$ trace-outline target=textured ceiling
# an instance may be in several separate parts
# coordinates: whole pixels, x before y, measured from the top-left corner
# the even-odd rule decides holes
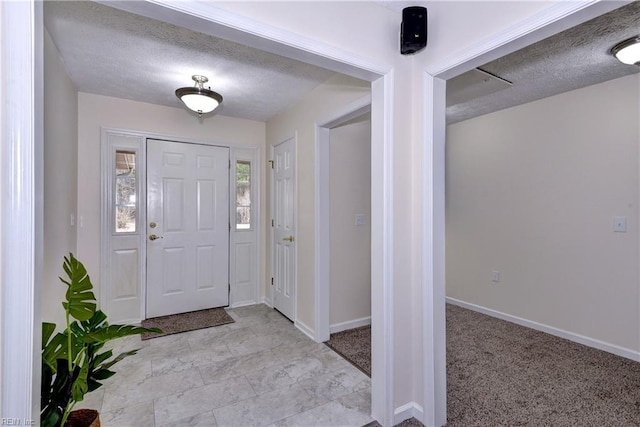
[[[216,113],[228,116],[266,121],[295,102],[331,76],[334,72],[207,35],[91,2],[45,1],[45,26],[59,51],[72,82],[79,91],[175,107],[184,107],[173,92],[179,87],[193,86],[192,74],[206,75],[210,80],[205,86],[223,95],[224,101]]]
[[[636,1],[622,7],[479,67],[483,70],[495,75],[512,83],[509,87],[484,96],[447,107],[447,122],[453,123],[557,94],[640,72],[640,67],[621,63],[608,53],[610,48],[619,42],[636,35],[640,34],[640,1]]]
[[[175,88],[192,85],[191,74],[203,74],[211,79],[207,85],[224,96],[224,102],[216,112],[228,116],[266,121],[295,102],[331,76],[334,72],[221,39],[91,2],[45,1],[45,25],[61,55],[71,79],[79,91],[136,100],[181,108],[182,104],[174,95]],[[480,97],[447,104],[447,122],[452,123],[593,84],[639,72],[640,67],[621,64],[608,53],[610,48],[618,42],[640,33],[640,1],[636,1],[611,12],[484,65],[479,68],[510,82],[511,86],[494,85],[494,89],[471,87],[458,87],[458,92]],[[375,2],[398,13],[398,32],[403,8],[414,4],[409,1],[380,1]],[[461,79],[462,84],[478,84],[478,79]],[[449,80],[448,89],[457,82]]]

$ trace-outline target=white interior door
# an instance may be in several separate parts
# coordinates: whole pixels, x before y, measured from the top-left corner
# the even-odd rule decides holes
[[[154,140],[147,140],[147,240],[146,318],[154,317],[228,305],[229,197],[229,148]]]
[[[272,245],[273,261],[273,299],[274,307],[288,318],[294,321],[295,311],[295,180],[295,150],[294,139],[290,139],[274,147],[273,152],[273,186],[272,190],[273,224],[273,241]]]

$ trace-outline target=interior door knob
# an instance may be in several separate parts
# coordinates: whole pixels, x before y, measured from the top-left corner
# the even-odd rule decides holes
[[[154,241],[158,239],[162,239],[164,237],[162,236],[158,236],[154,234],[152,234],[149,236],[149,240]]]
[[[294,241],[294,237],[292,236],[287,236],[289,237],[285,237],[281,240],[283,240],[287,241],[292,242]]]

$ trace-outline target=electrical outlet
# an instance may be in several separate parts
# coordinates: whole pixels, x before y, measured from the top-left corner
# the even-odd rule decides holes
[[[498,283],[500,280],[500,272],[498,271],[492,271],[492,279],[491,279],[493,283]]]
[[[627,230],[627,217],[625,216],[614,216],[613,227],[613,231],[616,232],[626,232]]]
[[[365,215],[363,214],[356,214],[355,217],[355,225],[357,226],[361,226],[365,225]]]

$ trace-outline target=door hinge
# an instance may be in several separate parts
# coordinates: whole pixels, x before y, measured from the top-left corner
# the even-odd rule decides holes
[[[272,276],[271,280],[271,284],[273,287],[274,283],[274,279]]]
[[[230,221],[229,224],[229,231],[231,231],[232,227]]]
[[[229,160],[229,170],[231,170],[231,160]]]
[[[230,300],[231,287],[229,282],[228,287],[228,297]]]
[[[271,226],[274,227],[274,219],[271,219]]]
[[[270,162],[271,168],[272,169],[274,169],[274,161],[272,160],[268,160],[269,164]]]

